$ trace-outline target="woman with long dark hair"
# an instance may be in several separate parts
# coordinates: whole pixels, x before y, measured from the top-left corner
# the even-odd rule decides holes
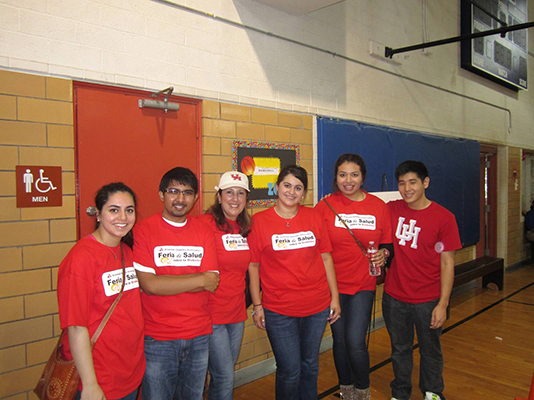
[[[132,264],[132,251],[133,239],[131,231],[136,219],[136,198],[134,192],[127,186],[119,182],[103,186],[95,196],[96,214],[96,231],[81,239],[70,251],[60,265],[57,290],[61,328],[67,330],[62,343],[66,359],[73,359],[81,379],[77,399],[87,400],[118,399],[135,400],[145,370],[144,343],[144,321],[142,313],[138,280]],[[92,350],[91,338],[110,307],[121,291],[124,284],[123,294]],[[123,282],[123,269],[125,278]]]
[[[249,185],[247,176],[241,172],[231,171],[223,174],[216,189],[215,202],[199,220],[205,221],[212,229],[216,238],[216,246],[219,264],[220,283],[215,294],[211,294],[209,304],[211,312],[213,325],[213,332],[210,337],[209,350],[209,363],[210,381],[208,395],[208,400],[233,400],[234,372],[234,367],[238,357],[244,329],[244,322],[247,318],[245,300],[245,284],[246,274],[250,260],[250,253],[246,237],[250,234],[251,220],[246,208],[249,196]]]
[[[377,277],[370,275],[370,261],[383,269],[386,260],[393,253],[391,227],[388,208],[381,199],[363,190],[363,185],[366,175],[366,167],[363,158],[356,154],[343,154],[338,159],[335,165],[333,188],[335,193],[325,199],[343,220],[345,224],[340,221],[324,200],[315,205],[323,217],[331,240],[332,252],[343,315],[341,319],[331,326],[333,337],[333,354],[340,385],[341,399],[370,400],[369,355],[365,339],[370,320],[377,281]],[[347,225],[365,248],[373,241],[380,250],[370,260],[361,250],[348,230]]]
[[[318,358],[320,345],[327,322],[334,323],[339,317],[341,312],[334,268],[330,254],[331,246],[323,219],[314,209],[299,205],[306,195],[308,179],[306,170],[300,166],[290,165],[281,170],[276,183],[278,198],[277,204],[268,210],[255,214],[253,218],[253,229],[248,239],[251,252],[251,263],[249,267],[250,289],[254,307],[253,312],[254,324],[260,329],[266,330],[276,361],[276,396],[278,400],[296,399],[307,400],[317,398],[317,379],[319,367]]]

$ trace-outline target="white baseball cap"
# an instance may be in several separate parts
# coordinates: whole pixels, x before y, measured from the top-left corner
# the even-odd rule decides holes
[[[237,171],[230,171],[224,173],[221,177],[218,186],[214,186],[216,191],[226,189],[232,187],[239,187],[244,189],[250,192],[249,186],[249,182],[248,178],[244,173]]]

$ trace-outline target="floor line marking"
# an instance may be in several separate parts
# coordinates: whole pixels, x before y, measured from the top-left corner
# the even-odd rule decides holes
[[[446,328],[442,330],[442,335],[459,326],[505,301],[523,291],[534,285],[534,281],[520,289],[516,290],[516,291],[489,305],[467,317]],[[337,385],[319,394],[318,399],[322,399],[334,393],[339,389],[339,385]],[[375,371],[383,367],[391,362],[391,358],[389,358],[377,364],[376,364],[370,368],[370,374]],[[418,342],[417,344],[413,345],[413,350],[417,349],[419,346]]]

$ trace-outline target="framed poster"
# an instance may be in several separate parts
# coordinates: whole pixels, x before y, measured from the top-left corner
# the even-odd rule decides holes
[[[291,144],[283,144],[268,142],[263,142],[235,140],[232,147],[233,170],[241,171],[248,176],[250,189],[250,200],[249,205],[253,207],[266,207],[274,205],[277,198],[276,186],[276,180],[281,169],[287,165],[300,164],[300,146]]]

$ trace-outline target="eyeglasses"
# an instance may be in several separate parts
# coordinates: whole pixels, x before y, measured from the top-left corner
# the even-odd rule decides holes
[[[191,197],[195,195],[195,194],[194,190],[188,189],[183,191],[175,188],[167,188],[164,192],[177,197],[181,194],[185,197]]]

